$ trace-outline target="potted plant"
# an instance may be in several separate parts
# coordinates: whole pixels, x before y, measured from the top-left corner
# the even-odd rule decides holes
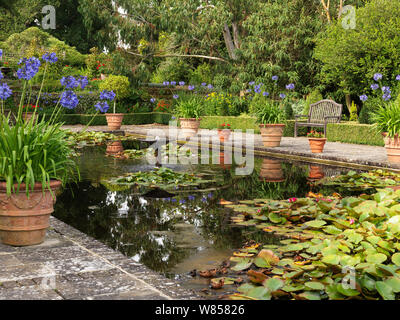
[[[400,165],[400,141],[399,137],[400,129],[400,105],[396,101],[385,106],[380,106],[374,114],[372,118],[375,124],[376,129],[380,132],[384,138],[385,146],[387,153],[389,163],[395,164],[396,165]]]
[[[189,136],[197,133],[200,125],[201,118],[204,114],[204,107],[203,102],[204,98],[201,97],[194,94],[188,94],[190,95],[175,96],[176,101],[174,113],[177,118],[179,118],[180,126],[186,136]]]
[[[57,58],[54,53],[47,53],[42,57],[42,61],[35,57],[22,59],[17,74],[23,82],[22,96],[19,104],[15,124],[10,124],[9,118],[2,113],[0,117],[0,155],[2,164],[0,168],[0,240],[5,244],[17,246],[33,245],[43,242],[49,223],[49,219],[56,197],[56,190],[71,177],[75,176],[76,165],[72,158],[73,150],[68,141],[67,134],[56,120],[62,106],[67,107],[76,106],[75,94],[69,81],[68,88],[62,94],[54,112],[49,119],[42,118],[40,122],[35,122],[36,108],[30,121],[23,121],[23,105],[28,81],[32,79],[38,72],[41,65],[45,62],[42,85],[38,98],[39,99],[48,66],[56,62]],[[6,83],[1,83],[0,98],[3,107],[5,100],[12,96],[12,92]]]
[[[23,120],[28,123],[35,113],[35,117],[37,121],[38,114],[35,112],[34,112],[37,107],[38,109],[38,106],[31,104],[26,104],[28,105],[24,105],[23,108],[24,109],[22,114]]]
[[[285,113],[283,109],[279,105],[273,101],[269,99],[265,99],[265,104],[260,108],[256,114],[260,129],[263,143],[264,147],[279,147],[283,133],[285,125],[284,123],[285,119]]]
[[[310,148],[312,153],[322,153],[327,139],[325,138],[323,133],[313,130],[311,130],[307,135],[309,142]]]
[[[218,131],[219,139],[222,143],[228,140],[230,136],[232,128],[231,124],[227,123],[222,123],[224,124],[220,124],[217,129]]]
[[[100,99],[103,100],[103,104],[107,101],[113,101],[113,113],[107,113],[106,118],[109,130],[111,131],[120,130],[124,116],[124,113],[116,113],[116,102],[128,97],[130,93],[129,88],[130,85],[128,77],[122,76],[111,75],[98,86],[101,92]],[[103,108],[99,108],[104,110],[104,105]]]

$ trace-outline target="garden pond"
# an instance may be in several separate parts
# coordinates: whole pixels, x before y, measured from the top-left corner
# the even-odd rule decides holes
[[[229,204],[248,199],[272,199],[279,200],[300,198],[317,194],[322,188],[325,194],[351,195],[358,192],[345,187],[317,186],[320,179],[348,173],[349,169],[299,162],[291,162],[280,159],[255,158],[255,168],[252,174],[247,176],[235,176],[235,165],[219,164],[196,165],[178,164],[159,167],[149,164],[140,151],[148,147],[148,142],[137,141],[122,141],[122,148],[129,150],[126,156],[120,156],[123,152],[110,150],[110,145],[85,146],[77,150],[77,161],[79,165],[81,178],[79,182],[69,184],[57,198],[54,216],[88,235],[97,239],[134,260],[167,277],[176,279],[185,287],[211,298],[234,292],[235,286],[226,286],[219,290],[213,289],[207,270],[220,270],[229,264],[229,259],[238,248],[255,243],[278,245],[280,237],[246,224],[234,223],[232,218],[235,214]],[[138,172],[151,172],[155,169],[154,176],[145,176],[141,185],[134,185],[115,181],[118,177],[126,183],[128,176]],[[173,174],[169,169],[182,173],[181,177],[174,176],[169,178],[178,183],[161,184],[157,177]],[[196,177],[186,184],[178,182],[179,178],[185,179],[189,176]],[[226,156],[220,152],[221,161]],[[146,183],[147,179],[153,180],[151,184]]]

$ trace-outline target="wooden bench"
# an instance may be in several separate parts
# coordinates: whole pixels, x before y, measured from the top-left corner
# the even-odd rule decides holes
[[[318,102],[310,105],[309,115],[295,115],[295,129],[294,136],[297,137],[297,133],[298,127],[319,127],[324,128],[324,135],[326,138],[326,129],[328,123],[340,123],[341,118],[342,114],[342,105],[335,102],[331,100],[322,100]],[[301,122],[301,119],[307,119],[306,123],[305,121]]]

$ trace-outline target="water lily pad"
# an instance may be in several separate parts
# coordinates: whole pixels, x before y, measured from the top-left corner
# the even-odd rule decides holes
[[[395,295],[391,286],[386,283],[382,281],[377,281],[376,284],[376,288],[378,292],[382,297],[385,300],[395,300]]]
[[[310,282],[305,282],[304,285],[305,285],[307,289],[316,290],[320,290],[318,291],[324,290],[325,287],[322,283],[313,281],[308,281]]]
[[[396,253],[394,254],[393,254],[391,259],[393,263],[397,266],[400,266],[400,253]]]
[[[282,288],[285,284],[281,279],[277,278],[269,278],[263,282],[263,286],[267,288],[272,292],[276,291]]]
[[[370,254],[366,257],[366,261],[370,263],[380,264],[387,260],[387,256],[384,254],[380,253],[376,253],[374,254]]]
[[[230,268],[235,271],[241,271],[249,268],[253,262],[253,260],[252,259],[242,258],[234,267]]]

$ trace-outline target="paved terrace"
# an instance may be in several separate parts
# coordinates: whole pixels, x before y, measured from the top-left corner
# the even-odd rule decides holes
[[[398,172],[399,168],[388,163],[386,151],[384,147],[351,144],[335,142],[327,142],[323,153],[319,154],[315,154],[311,153],[307,137],[301,137],[295,138],[283,136],[280,147],[272,148],[263,147],[261,135],[257,134],[248,134],[248,136],[253,136],[255,144],[255,154],[262,156],[266,156],[297,160],[307,161],[346,167],[350,166],[361,169],[388,168]],[[168,137],[169,126],[164,125],[154,124],[152,125],[136,125],[122,126],[121,130],[128,134],[138,135],[140,137],[153,136],[150,130],[155,129],[163,130]],[[107,126],[95,126],[89,128],[94,131],[107,131]],[[200,129],[197,135],[211,135],[213,131]],[[64,127],[76,131],[82,130],[83,126],[78,125]],[[237,135],[234,139],[240,139],[241,135]]]

